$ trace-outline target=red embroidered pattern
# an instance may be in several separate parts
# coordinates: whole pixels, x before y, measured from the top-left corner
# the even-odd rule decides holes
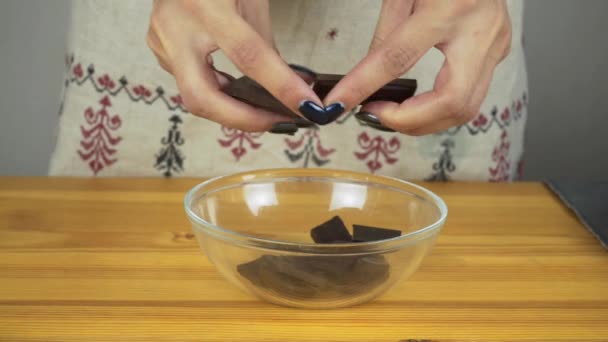
[[[508,158],[510,146],[506,130],[503,130],[500,138],[500,142],[494,149],[492,155],[492,159],[496,164],[495,166],[489,168],[490,176],[489,180],[495,182],[508,181],[510,178],[510,161]]]
[[[95,67],[91,64],[84,70],[81,63],[74,64],[74,58],[72,54],[67,60],[71,69],[71,74],[66,81],[66,87],[72,83],[81,86],[88,82],[99,94],[107,94],[113,97],[123,94],[127,96],[132,102],[143,102],[149,105],[153,104],[158,101],[164,103],[169,111],[178,110],[185,113],[187,112],[183,105],[181,98],[178,94],[171,96],[167,96],[163,87],[158,87],[153,91],[147,86],[140,84],[129,88],[129,82],[125,76],[122,77],[117,81],[108,74],[104,74],[99,77],[95,77]]]
[[[91,108],[84,112],[88,125],[81,127],[83,136],[81,143],[82,148],[78,150],[80,157],[87,162],[95,174],[117,161],[112,156],[116,153],[115,146],[123,138],[111,135],[121,126],[119,115],[109,117],[106,112],[106,120],[99,113],[111,105],[109,99],[118,96],[126,97],[132,101],[150,105],[162,101],[168,110],[186,112],[179,94],[166,94],[162,87],[150,87],[137,83],[131,85],[125,76],[118,78],[105,73],[96,73],[94,65],[74,63],[74,55],[69,55],[66,59],[67,78],[64,86],[89,86],[106,99],[108,104],[95,114]],[[498,180],[509,179],[511,161],[508,158],[509,142],[504,131],[512,124],[524,116],[528,100],[525,92],[521,97],[512,101],[511,105],[501,111],[496,107],[489,113],[481,113],[468,123],[452,128],[436,135],[456,135],[462,128],[471,135],[488,134],[494,125],[503,130],[505,137],[501,138],[501,143],[496,147],[492,156],[496,166],[489,169],[491,177]],[[336,149],[324,147],[321,142],[320,134],[317,129],[302,130],[293,138],[285,139],[286,148],[284,152],[292,163],[302,160],[306,168],[311,159],[318,167],[330,162],[329,158]],[[365,161],[368,168],[374,173],[386,164],[393,164],[399,161],[395,154],[400,148],[400,141],[396,136],[390,139],[379,136],[372,137],[363,131],[358,137],[359,150],[353,153],[360,160]],[[232,129],[221,127],[223,137],[217,139],[220,145],[229,149],[238,162],[249,151],[258,149],[262,144],[259,139],[262,133],[247,133]],[[352,111],[335,122],[344,125],[352,115]],[[338,29],[328,32],[328,38],[335,38]],[[88,120],[106,121],[106,125],[93,123]],[[100,142],[92,143],[96,139]]]
[[[84,115],[86,121],[87,127],[80,126],[82,137],[80,144],[81,148],[77,152],[83,161],[87,162],[92,171],[96,175],[103,169],[112,165],[119,159],[111,157],[118,151],[114,148],[123,139],[119,136],[112,135],[112,132],[120,128],[122,122],[118,115],[109,116],[107,109],[112,105],[108,97],[104,96],[100,102],[102,108],[96,112],[90,107],[85,110]]]
[[[335,40],[336,36],[337,38],[338,32],[339,32],[337,28],[331,28],[327,33],[327,38],[331,40]]]
[[[303,167],[307,167],[310,160],[317,166],[322,166],[330,162],[329,156],[335,152],[335,149],[331,148],[325,148],[322,144],[320,135],[317,127],[312,127],[314,128],[305,129],[303,134],[301,134],[299,138],[293,140],[288,138],[285,139],[288,149],[285,150],[285,153],[291,162],[303,160]]]
[[[152,92],[147,88],[143,85],[139,85],[135,87],[133,87],[133,92],[136,96],[137,95],[142,98],[149,98],[152,94]]]
[[[172,102],[177,105],[181,106],[183,105],[183,101],[180,95],[170,96],[171,103]]]
[[[480,113],[477,117],[472,120],[471,123],[475,128],[481,128],[485,127],[488,122],[488,120],[486,116],[482,113]]]
[[[102,86],[104,88],[110,90],[114,88],[115,88],[115,84],[114,80],[112,80],[108,74],[104,74],[104,75],[98,78],[98,84]]]
[[[258,149],[262,144],[254,141],[261,137],[263,133],[251,133],[245,132],[235,129],[222,126],[222,131],[226,139],[218,139],[218,141],[222,147],[228,148],[232,146],[231,151],[235,157],[238,162],[241,157],[247,153],[247,145],[252,149]],[[236,142],[236,146],[232,147],[235,144]]]
[[[522,97],[513,101],[510,107],[506,106],[500,114],[497,107],[493,107],[489,114],[479,113],[479,115],[467,123],[449,129],[442,132],[436,133],[436,135],[447,135],[454,136],[464,129],[471,135],[476,135],[482,133],[487,133],[495,125],[504,130],[523,116],[523,110],[527,103],[527,94],[523,93]]]
[[[374,173],[383,167],[381,160],[382,158],[388,164],[393,164],[397,162],[398,158],[390,156],[394,154],[400,149],[401,145],[400,140],[395,136],[394,136],[388,140],[381,135],[376,136],[372,138],[366,132],[362,132],[358,137],[358,144],[364,150],[359,152],[354,152],[354,155],[360,160],[366,160],[370,158],[366,164],[371,172]]]
[[[80,78],[84,75],[81,64],[79,62],[72,70],[73,74],[76,78]]]

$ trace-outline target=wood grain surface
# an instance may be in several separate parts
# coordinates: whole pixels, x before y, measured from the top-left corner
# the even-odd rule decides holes
[[[540,183],[497,184],[465,183],[423,184],[445,199],[450,211],[447,223],[431,255],[426,258],[418,272],[376,301],[352,308],[324,311],[288,309],[264,303],[234,288],[221,278],[198,248],[182,208],[183,194],[200,180],[174,179],[0,178],[0,341],[11,341],[392,341],[608,341],[608,254],[562,203]]]

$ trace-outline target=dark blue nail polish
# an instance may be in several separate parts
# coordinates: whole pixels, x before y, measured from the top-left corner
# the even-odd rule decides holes
[[[309,100],[306,100],[301,103],[299,107],[299,111],[309,120],[320,125],[324,125],[329,123],[327,114],[324,108]]]
[[[334,121],[344,112],[345,108],[343,103],[339,102],[331,104],[324,108],[327,116],[328,123]]]

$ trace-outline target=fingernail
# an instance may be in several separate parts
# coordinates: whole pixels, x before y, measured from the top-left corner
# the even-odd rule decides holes
[[[268,132],[270,133],[277,134],[289,134],[291,135],[297,132],[298,128],[298,126],[293,122],[278,122],[280,123],[275,123],[272,127]]]
[[[388,132],[395,132],[394,130],[387,127],[383,125],[382,124],[376,115],[372,113],[363,111],[365,112],[359,112],[355,114],[355,116],[358,120],[362,122],[368,126],[375,129]]]
[[[368,112],[362,111],[364,112],[359,112],[354,115],[357,119],[366,123],[380,125],[381,123],[380,121],[375,114]]]
[[[299,117],[294,119],[294,122],[298,128],[308,128],[316,125],[315,124],[315,123],[303,118]]]
[[[324,125],[329,123],[326,113],[325,109],[312,101],[308,100],[303,100],[299,107],[299,111],[309,120],[320,125]]]
[[[339,102],[328,105],[325,109],[326,114],[328,117],[328,123],[334,121],[344,112],[345,108],[343,103]]]
[[[303,73],[308,75],[313,81],[316,80],[317,76],[316,72],[306,67],[296,64],[289,64],[289,67],[295,71]]]

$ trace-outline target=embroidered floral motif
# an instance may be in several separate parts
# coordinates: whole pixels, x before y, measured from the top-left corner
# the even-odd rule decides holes
[[[487,117],[482,113],[480,113],[476,118],[471,121],[471,123],[475,128],[482,129],[487,125],[488,121]]]
[[[393,164],[397,162],[398,158],[392,156],[401,148],[401,142],[395,135],[389,139],[386,139],[381,135],[374,136],[373,138],[369,136],[367,132],[362,132],[358,137],[357,141],[362,150],[358,152],[354,152],[354,155],[360,160],[368,160],[366,164],[370,172],[374,173],[383,167],[383,161],[388,164]]]
[[[74,86],[89,86],[106,99],[108,104],[113,97],[122,96],[134,102],[151,105],[162,101],[167,110],[187,113],[179,94],[166,94],[163,88],[138,83],[130,84],[128,77],[97,72],[93,65],[75,62],[72,54],[66,57],[66,74],[65,87]],[[437,134],[452,136],[464,129],[469,135],[483,135],[498,126],[505,136],[492,155],[495,165],[489,168],[490,177],[498,180],[514,176],[516,170],[510,170],[511,162],[508,157],[509,145],[506,130],[511,124],[525,117],[525,110],[528,103],[527,94],[523,93],[521,97],[512,101],[508,107],[499,109],[495,107],[489,112],[480,113],[472,121]],[[330,162],[336,151],[332,148],[327,148],[321,144],[321,135],[317,129],[301,129],[296,136],[285,139],[285,154],[292,163],[300,163],[307,168],[310,162],[320,167]],[[398,162],[396,152],[391,152],[395,145],[400,150],[400,140],[396,138],[396,143],[387,137],[382,144],[368,131],[365,138],[361,132],[358,137],[359,149],[353,153],[356,159],[364,161],[371,172],[376,172],[386,165]],[[89,165],[95,174],[116,162],[116,146],[123,137],[117,136],[121,118],[117,115],[108,118],[108,123],[105,128],[108,134],[102,132],[99,136],[112,138],[116,143],[112,144],[107,140],[105,146],[97,147],[98,152],[92,152],[82,144],[86,144],[92,148],[84,133],[78,153]],[[237,161],[251,151],[259,149],[262,144],[261,133],[245,133],[237,130],[220,127],[222,133],[218,140],[220,145],[229,149]],[[450,172],[455,170],[451,154],[455,145],[443,145],[442,153],[439,159],[433,166],[435,173],[428,178],[449,179]],[[85,113],[86,123],[82,129],[92,131],[88,139],[96,135],[93,124],[87,123],[90,115],[100,116],[89,108]],[[182,170],[178,165],[177,159],[172,157],[171,175]],[[353,116],[353,112],[344,114],[336,123],[345,124]],[[159,165],[157,159],[157,167],[165,173],[167,164],[163,161]],[[161,156],[162,152],[172,144],[163,145],[156,158]],[[500,157],[500,150],[506,148],[502,145],[507,145],[507,153]],[[109,120],[119,121],[114,130]],[[170,142],[170,127],[164,140]],[[178,153],[180,145],[175,141],[173,145]],[[174,134],[179,131],[180,123],[174,124],[177,128]],[[109,105],[101,109],[108,111]],[[63,110],[63,105],[60,110],[60,115]]]
[[[87,127],[80,126],[82,137],[80,144],[81,148],[77,152],[82,160],[86,162],[96,176],[103,168],[111,166],[119,159],[111,157],[118,151],[114,147],[123,139],[119,136],[113,135],[113,132],[118,130],[122,122],[118,115],[109,116],[108,109],[112,105],[110,99],[105,95],[100,102],[102,108],[96,112],[90,107],[85,110],[84,115],[86,121]]]
[[[222,125],[221,129],[224,135],[225,139],[217,139],[221,146],[227,148],[232,147],[230,151],[235,157],[238,162],[242,156],[244,156],[247,152],[247,146],[254,150],[259,148],[262,144],[255,141],[262,136],[263,133],[254,133],[244,132],[236,129],[224,127]]]
[[[322,145],[320,136],[317,127],[313,127],[308,129],[302,129],[299,137],[294,139],[286,138],[285,141],[287,148],[284,152],[292,163],[303,160],[303,167],[308,167],[310,159],[317,166],[322,166],[330,162],[329,156],[335,152],[335,149],[331,148],[326,148]]]
[[[164,171],[163,174],[166,177],[171,177],[175,173],[183,172],[185,158],[178,147],[185,143],[178,128],[178,125],[182,123],[181,118],[177,115],[173,115],[168,120],[173,123],[168,132],[166,137],[161,138],[161,144],[163,145],[156,157],[155,167],[159,170]]]
[[[327,33],[327,38],[331,40],[335,40],[338,35],[339,32],[337,28],[331,28]]]
[[[113,97],[125,94],[132,102],[142,102],[151,105],[159,101],[163,102],[170,111],[178,110],[184,113],[187,113],[179,95],[170,96],[167,99],[164,89],[158,86],[153,93],[150,88],[141,84],[131,88],[128,86],[129,82],[124,75],[119,79],[117,85],[116,79],[108,74],[104,74],[99,77],[95,77],[95,68],[92,63],[87,67],[85,72],[81,63],[74,64],[74,59],[72,54],[68,59],[71,74],[66,81],[66,87],[71,83],[81,86],[88,82],[98,93],[103,93]]]
[[[133,93],[141,98],[149,98],[152,94],[150,90],[143,85],[139,85],[135,87],[133,87]]]
[[[456,166],[453,162],[453,157],[450,151],[454,148],[455,144],[453,140],[448,138],[442,141],[441,145],[443,149],[438,161],[433,164],[432,168],[435,172],[424,180],[431,181],[439,181],[443,182],[451,180],[448,174],[456,170]]]
[[[452,136],[457,134],[460,130],[465,129],[472,135],[476,135],[480,133],[487,133],[492,127],[496,125],[502,130],[510,126],[513,122],[517,121],[523,117],[524,109],[527,104],[527,94],[524,92],[521,98],[513,101],[510,107],[505,107],[500,113],[497,107],[492,108],[489,117],[485,114],[481,113],[472,120],[465,124],[451,128],[443,132],[435,133],[438,135],[448,135]]]
[[[494,167],[490,167],[489,170],[490,176],[489,180],[495,182],[508,181],[510,178],[510,164],[509,155],[510,143],[508,139],[507,131],[504,129],[500,137],[500,141],[493,151],[492,156],[492,160],[496,163]]]
[[[104,75],[98,78],[98,84],[104,88],[101,89],[106,89],[110,90],[114,88],[115,87],[115,83],[114,80],[111,79],[108,74],[104,74]]]

